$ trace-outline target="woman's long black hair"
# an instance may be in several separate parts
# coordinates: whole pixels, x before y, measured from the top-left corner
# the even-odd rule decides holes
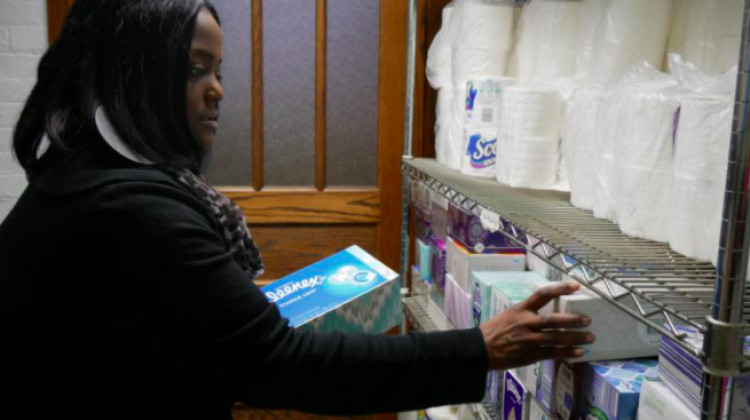
[[[41,58],[36,83],[22,111],[14,133],[13,146],[16,157],[31,179],[40,174],[62,154],[101,140],[95,126],[94,111],[100,104],[107,112],[114,127],[131,150],[165,168],[198,170],[204,153],[188,127],[185,97],[191,40],[198,12],[205,7],[219,20],[215,10],[206,0],[77,0],[67,18],[59,38]],[[45,133],[51,141],[49,151],[40,157],[40,146]]]

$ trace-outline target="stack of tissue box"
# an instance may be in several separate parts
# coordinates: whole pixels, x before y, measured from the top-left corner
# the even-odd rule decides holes
[[[275,304],[283,317],[288,318],[292,326],[303,330],[378,333],[383,333],[401,324],[402,316],[400,290],[401,284],[399,275],[357,246],[353,246],[315,263],[260,289],[270,301]]]
[[[552,360],[546,360],[524,367],[518,368],[517,371],[519,378],[525,385],[533,401],[540,405],[541,409],[546,412],[551,412],[554,408],[554,389],[556,381],[556,376],[559,366],[559,362]]]
[[[446,316],[456,328],[463,329],[472,327],[471,310],[471,303],[470,294],[464,291],[459,285],[450,273],[446,273],[446,285],[443,310]]]
[[[550,282],[535,273],[529,272],[496,272],[495,275],[502,279],[493,284],[490,303],[490,315],[494,316],[502,313],[513,306],[529,298],[536,290],[549,284]]]
[[[635,420],[640,395],[641,385],[645,377],[656,375],[657,364],[656,360],[650,359],[635,359],[637,360],[593,362],[584,365],[578,404],[578,416],[582,419],[591,418],[604,419]]]
[[[498,231],[493,232],[484,228],[479,217],[467,212],[454,204],[450,203],[448,211],[448,234],[460,244],[471,252],[482,253],[486,251],[495,251],[509,253],[525,253],[525,248],[513,243],[503,234]]]
[[[527,420],[529,415],[529,394],[519,379],[510,371],[506,371],[504,378],[504,393],[502,409],[503,420]]]
[[[539,282],[540,276],[534,273],[520,271],[514,272],[480,271],[472,271],[471,277],[472,317],[476,327],[498,313],[492,313],[491,303],[492,299],[492,292],[495,285],[502,286],[503,283],[509,281],[508,279],[517,279],[518,282],[525,282],[528,278],[530,282]]]
[[[700,416],[702,401],[702,388],[704,373],[700,359],[686,351],[670,338],[663,337],[659,353],[659,377],[665,386],[687,405],[688,409],[696,415]],[[734,394],[732,400],[732,414],[729,418],[746,418],[750,412],[750,374],[734,378]],[[685,326],[676,326],[678,332],[686,334],[685,342],[696,348],[703,348],[703,336],[696,328]],[[746,340],[744,344],[744,351],[746,355],[750,352],[750,341]]]

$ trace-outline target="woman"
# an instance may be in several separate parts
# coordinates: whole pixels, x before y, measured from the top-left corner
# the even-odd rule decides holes
[[[238,207],[207,186],[198,175],[214,140],[221,98],[221,31],[214,7],[200,0],[77,0],[58,39],[40,62],[37,82],[19,119],[14,136],[14,150],[31,183],[0,228],[0,354],[0,419],[59,417],[63,418],[200,419],[229,418],[229,408],[235,400],[259,407],[297,409],[316,413],[347,414],[380,412],[480,400],[487,370],[523,365],[540,359],[571,357],[582,354],[578,346],[594,339],[589,335],[559,329],[583,327],[591,321],[575,315],[538,316],[535,312],[555,296],[573,292],[578,286],[566,284],[548,288],[478,329],[397,336],[297,333],[251,282],[264,268]]]

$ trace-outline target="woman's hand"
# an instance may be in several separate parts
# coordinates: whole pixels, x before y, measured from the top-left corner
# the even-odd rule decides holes
[[[548,303],[559,296],[570,294],[578,290],[580,286],[576,283],[565,282],[548,286],[538,290],[527,300],[516,305],[480,326],[487,347],[489,358],[489,368],[493,370],[528,365],[541,360],[550,359],[559,359],[579,357],[584,354],[584,350],[578,346],[591,343],[596,338],[589,332],[566,331],[562,329],[574,329],[588,326],[592,321],[587,317],[571,314],[559,314],[539,315],[537,312]]]

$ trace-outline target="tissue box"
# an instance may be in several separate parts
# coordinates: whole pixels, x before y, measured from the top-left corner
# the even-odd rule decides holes
[[[433,229],[431,219],[431,212],[421,209],[417,207],[414,207],[415,211],[414,214],[416,229],[416,237],[426,243],[427,243],[432,235],[432,231]]]
[[[430,296],[437,306],[442,309],[444,305],[445,275],[446,273],[446,243],[442,240],[438,238],[433,238],[430,248],[431,252],[430,261],[430,271],[433,287],[432,286]]]
[[[488,372],[485,396],[483,401],[487,403],[499,413],[502,413],[504,394],[504,378],[505,372],[503,371],[496,370]]]
[[[548,415],[538,402],[532,398],[529,404],[529,415],[528,420],[555,420],[549,415]]]
[[[498,231],[491,232],[483,227],[481,223],[480,218],[464,210],[450,202],[448,213],[448,234],[461,245],[466,248],[477,253],[482,253],[486,250],[508,253],[525,253],[525,248],[514,244],[504,235]]]
[[[478,326],[491,318],[491,309],[492,289],[493,285],[504,280],[507,277],[501,273],[490,271],[473,271],[471,274],[472,315],[474,326]]]
[[[412,179],[410,184],[411,190],[411,203],[417,208],[427,212],[431,211],[431,202],[430,189],[422,182]]]
[[[565,362],[559,362],[555,378],[553,411],[563,420],[571,420],[576,419],[575,414],[578,410],[577,397],[577,390],[580,390],[580,383],[583,369],[585,363],[574,364],[572,365]]]
[[[471,272],[478,271],[525,271],[526,256],[524,254],[514,253],[510,254],[504,253],[488,253],[491,251],[486,251],[480,254],[471,252],[450,237],[446,243],[446,253],[447,271],[451,273],[462,288],[467,291],[471,290],[470,276]]]
[[[509,371],[505,371],[503,408],[502,410],[503,420],[528,420],[529,410],[529,394],[516,376]]]
[[[701,409],[702,386],[704,374],[701,361],[693,355],[684,350],[670,338],[662,337],[659,353],[659,377],[667,388],[686,404],[689,410],[696,415],[700,415]],[[735,384],[731,418],[743,418],[742,414],[750,413],[750,375],[744,375],[735,378]],[[692,327],[677,325],[678,332],[687,334],[685,341],[696,348],[702,348],[703,342],[703,335],[696,329]],[[744,350],[746,356],[750,351],[750,340],[745,339]]]
[[[585,355],[572,360],[576,362],[584,361],[607,360],[656,356],[659,352],[660,334],[616,308],[591,291],[584,288],[572,295],[562,296],[556,300],[554,311],[564,313],[572,313],[586,315],[592,319],[592,325],[587,329],[596,335],[596,341],[584,347],[586,351]]]
[[[448,212],[448,199],[434,191],[430,190],[431,205],[430,209],[430,223],[431,221],[430,231],[432,235],[444,241],[446,240],[447,236]]]
[[[424,302],[426,303],[427,296],[428,292],[428,285],[421,277],[419,268],[416,266],[412,266],[411,271],[411,292],[412,296],[420,297],[424,298]]]
[[[424,242],[420,239],[416,239],[416,249],[418,265],[419,270],[421,278],[427,283],[432,283],[431,268],[431,251],[429,243]]]
[[[552,266],[540,258],[530,252],[528,252],[526,258],[528,271],[534,272],[547,279],[551,281],[563,281],[563,273]]]
[[[532,272],[495,272],[496,275],[499,280],[492,285],[492,290],[490,308],[490,316],[500,314],[514,305],[528,299],[536,290],[549,284],[549,281]]]
[[[400,293],[401,283],[399,275],[357,246],[352,246],[289,275],[260,289],[270,301],[275,304],[283,317],[288,318],[292,326],[303,330],[353,332],[383,333],[401,324],[402,319],[401,298]]]
[[[446,286],[444,300],[444,311],[447,317],[456,328],[463,329],[472,327],[471,310],[471,303],[470,294],[464,291],[453,278],[449,272],[446,276]]]
[[[550,412],[553,410],[554,402],[554,388],[556,381],[556,376],[559,363],[553,360],[545,360],[518,369],[519,378],[524,384],[532,398],[530,398],[541,405],[545,411]]]
[[[640,396],[641,384],[646,376],[656,375],[657,363],[654,359],[637,359],[635,360],[594,362],[586,363],[583,370],[578,414],[580,418],[603,418],[623,420],[635,420],[637,412],[638,402]]]
[[[674,419],[687,420],[699,420],[700,416],[691,409],[687,405],[665,386],[663,382],[649,378],[646,378],[642,383],[641,394],[638,407],[638,413],[637,418],[640,420],[670,420]]]

